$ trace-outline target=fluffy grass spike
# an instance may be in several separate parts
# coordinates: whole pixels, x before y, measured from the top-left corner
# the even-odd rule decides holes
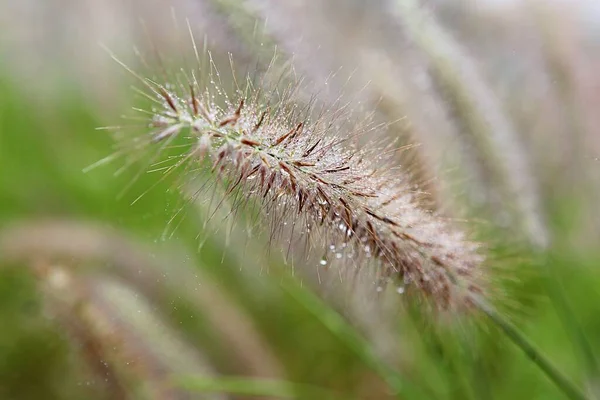
[[[150,130],[142,141],[160,150],[177,138],[187,140],[189,147],[170,146],[183,149],[174,168],[185,162],[192,163],[192,174],[201,174],[200,168],[208,172],[211,182],[225,182],[224,196],[236,190],[242,193],[244,199],[255,199],[273,225],[274,215],[293,220],[297,235],[308,234],[313,246],[336,243],[350,256],[343,260],[358,268],[375,268],[378,280],[401,282],[409,293],[416,293],[440,310],[465,310],[473,307],[472,295],[485,296],[487,289],[480,244],[471,241],[465,233],[440,216],[419,207],[417,193],[406,174],[391,163],[390,152],[377,146],[359,146],[355,139],[362,134],[375,134],[373,126],[347,127],[345,106],[319,112],[310,107],[304,107],[289,100],[296,87],[290,86],[287,91],[255,89],[249,80],[244,90],[237,89],[234,97],[230,99],[218,85],[204,87],[196,80],[185,76],[169,84],[142,78],[135,74],[143,83],[148,94],[155,102],[155,107],[150,111]]]

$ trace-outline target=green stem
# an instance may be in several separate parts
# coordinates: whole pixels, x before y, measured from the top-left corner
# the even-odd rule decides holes
[[[481,299],[473,298],[473,299],[479,310],[488,316],[494,324],[502,330],[514,344],[522,350],[528,358],[538,366],[546,375],[551,380],[572,400],[586,400],[587,398],[583,392],[578,388],[561,373],[520,331],[505,319],[492,307]]]
[[[565,294],[565,289],[561,283],[561,279],[556,268],[555,263],[549,261],[546,268],[542,268],[543,279],[551,301],[565,329],[574,343],[587,370],[588,379],[590,380],[599,375],[600,368],[592,347],[578,319],[576,318],[571,306]]]

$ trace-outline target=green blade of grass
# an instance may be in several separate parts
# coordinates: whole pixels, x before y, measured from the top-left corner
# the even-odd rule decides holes
[[[305,384],[301,384],[278,380],[273,380],[257,378],[231,377],[216,377],[181,376],[174,378],[174,384],[191,392],[211,393],[225,393],[252,396],[265,396],[277,398],[300,398],[323,399],[338,399],[341,397],[332,392],[319,387]]]

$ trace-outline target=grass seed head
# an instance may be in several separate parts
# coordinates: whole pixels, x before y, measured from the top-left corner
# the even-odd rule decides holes
[[[483,256],[479,244],[468,239],[465,233],[440,216],[420,207],[408,175],[386,160],[390,158],[376,146],[359,146],[355,139],[360,136],[373,135],[375,128],[366,123],[353,126],[346,121],[347,110],[339,106],[317,112],[312,105],[304,108],[290,100],[295,89],[266,91],[255,88],[249,81],[244,90],[237,89],[233,99],[217,86],[212,90],[187,76],[170,85],[142,79],[147,93],[156,103],[150,114],[150,131],[147,141],[149,146],[164,146],[177,138],[187,140],[189,145],[170,171],[186,162],[194,165],[192,172],[198,174],[201,166],[225,185],[224,197],[237,191],[257,201],[265,217],[271,220],[271,237],[277,236],[283,219],[293,219],[292,226],[305,225],[295,233],[309,234],[313,249],[334,242],[353,256],[343,260],[359,268],[375,264],[377,280],[400,282],[407,286],[407,291],[421,295],[438,309],[469,309],[472,296],[484,292]]]

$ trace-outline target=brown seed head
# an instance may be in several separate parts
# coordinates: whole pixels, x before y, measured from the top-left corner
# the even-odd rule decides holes
[[[196,142],[185,159],[198,164],[205,158],[211,159],[212,172],[230,181],[227,194],[238,188],[247,196],[262,202],[264,210],[278,209],[287,216],[296,215],[306,226],[305,232],[321,230],[330,239],[352,252],[354,260],[377,261],[377,277],[406,284],[440,309],[462,309],[471,306],[470,297],[484,292],[482,266],[484,260],[477,243],[470,241],[464,233],[439,216],[419,207],[407,176],[381,161],[379,154],[352,146],[348,136],[355,136],[357,132],[339,132],[339,112],[330,113],[337,118],[321,117],[315,120],[297,113],[280,111],[295,109],[289,104],[282,104],[274,109],[263,104],[258,94],[238,94],[238,100],[228,100],[229,107],[220,107],[195,81],[179,93],[175,86],[154,86],[145,81],[148,89],[159,99],[162,109],[156,110],[152,126],[161,127],[159,131],[152,133],[151,144],[167,140],[183,134]]]

